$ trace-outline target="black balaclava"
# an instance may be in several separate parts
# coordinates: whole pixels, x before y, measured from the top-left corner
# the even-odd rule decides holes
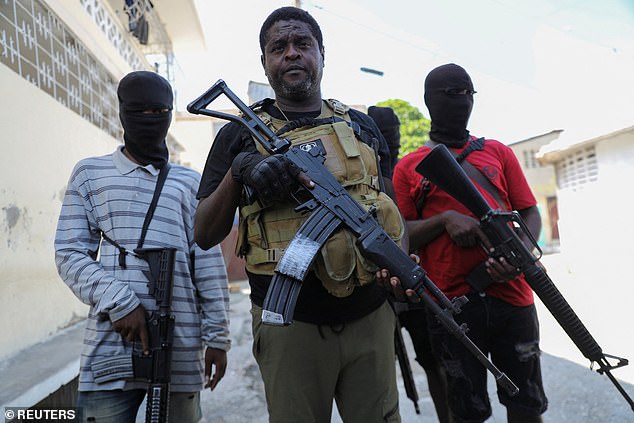
[[[387,142],[391,158],[391,166],[392,168],[397,164],[400,145],[400,122],[397,115],[391,107],[370,106],[368,109],[368,114],[374,120]]]
[[[171,111],[173,107],[173,95],[171,87],[168,81],[156,73],[147,71],[136,71],[128,74],[120,81],[117,92],[119,103],[119,115],[124,131],[125,148],[137,161],[144,165],[152,164],[159,169],[167,163],[169,155],[165,140],[171,121]],[[149,109],[168,109],[169,111],[162,113],[142,113]]]
[[[431,126],[430,137],[433,141],[444,144],[450,147],[463,147],[470,137],[467,125],[473,106],[473,84],[467,72],[461,66],[451,63],[434,68],[426,77],[424,99],[431,116]],[[470,94],[456,94],[456,90],[469,90]]]

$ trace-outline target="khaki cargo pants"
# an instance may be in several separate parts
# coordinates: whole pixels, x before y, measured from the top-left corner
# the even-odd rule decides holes
[[[261,324],[261,308],[253,304],[251,311],[253,319],[253,353],[261,372],[264,383],[270,423],[330,423],[333,398],[344,423],[400,423],[396,377],[394,342],[395,316],[387,302],[375,311],[360,319],[341,326],[320,326],[296,321],[286,328]]]

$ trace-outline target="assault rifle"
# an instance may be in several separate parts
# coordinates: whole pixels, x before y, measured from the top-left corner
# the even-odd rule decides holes
[[[318,143],[292,148],[292,143],[276,134],[247,106],[229,89],[224,81],[220,80],[186,107],[189,112],[237,122],[245,127],[259,144],[270,154],[282,154],[299,168],[313,181],[315,186],[309,190],[300,186],[293,195],[300,204],[294,209],[298,212],[312,212],[291,241],[277,265],[264,304],[262,318],[263,323],[277,325],[287,325],[291,323],[295,305],[302,282],[322,245],[337,228],[345,226],[357,239],[357,246],[364,256],[381,268],[387,268],[393,276],[399,277],[402,287],[412,289],[451,334],[457,337],[465,346],[494,376],[498,384],[513,396],[519,390],[506,375],[497,369],[466,335],[467,327],[456,324],[452,314],[460,311],[460,307],[467,299],[459,297],[451,302],[428,277],[423,269],[414,263],[411,259],[386,233],[373,217],[373,210],[367,210],[357,203],[324,166],[325,153]],[[205,108],[221,94],[225,94],[240,111],[243,116],[237,116]]]
[[[490,255],[497,258],[503,258],[523,273],[526,281],[585,357],[599,366],[597,373],[606,374],[634,411],[634,402],[610,372],[614,369],[627,365],[627,359],[605,354],[543,269],[536,264],[541,256],[541,251],[525,224],[517,212],[502,212],[492,209],[447,148],[442,144],[435,147],[416,167],[416,171],[445,191],[469,209],[480,221],[480,228],[490,241],[494,248]],[[526,234],[540,255],[536,257],[520,239],[518,232]],[[610,363],[608,358],[618,361],[614,364]]]
[[[398,316],[395,312],[396,320],[396,325],[394,341],[395,341],[395,350],[402,376],[405,390],[407,396],[413,403],[416,414],[420,414],[420,411],[418,403],[419,398],[412,371],[405,343],[402,334],[402,328],[398,320]]]
[[[149,292],[155,299],[158,307],[157,311],[151,313],[148,319],[148,331],[150,347],[150,354],[146,356],[141,352],[133,354],[132,359],[135,378],[145,379],[148,383],[147,391],[145,423],[167,423],[169,406],[169,388],[171,372],[171,362],[174,326],[175,320],[171,310],[174,267],[176,248],[142,248],[134,250],[137,255],[145,259],[149,264],[149,272],[145,272],[148,279]]]

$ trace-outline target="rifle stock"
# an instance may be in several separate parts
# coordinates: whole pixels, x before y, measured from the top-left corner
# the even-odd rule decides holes
[[[310,198],[304,203],[299,205],[296,210],[313,211],[319,209],[326,210],[336,217],[337,225],[341,224],[357,237],[357,244],[362,254],[380,267],[389,269],[391,274],[400,278],[402,286],[413,290],[448,330],[461,341],[494,376],[498,384],[511,395],[517,394],[518,389],[506,375],[498,370],[466,335],[467,328],[457,324],[453,318],[453,313],[457,313],[466,299],[462,297],[451,301],[436,286],[427,276],[425,271],[413,262],[407,253],[402,250],[385,232],[373,217],[373,211],[364,209],[340,184],[324,165],[324,151],[320,148],[303,149],[293,147],[290,141],[279,137],[247,106],[230,90],[223,81],[219,80],[206,92],[187,106],[188,112],[234,121],[246,127],[257,142],[271,154],[282,154],[304,172],[315,183],[311,190],[301,187],[295,198]],[[242,117],[233,116],[207,109],[208,104],[221,94],[225,94],[240,110]],[[286,303],[284,319],[276,315],[269,324],[291,324],[292,312]],[[290,275],[294,286],[289,297],[298,295],[297,275]],[[268,292],[266,298],[275,304],[280,304],[277,298],[272,298]],[[271,310],[266,310],[267,302],[265,306],[263,317],[269,317]],[[278,263],[275,279],[281,270]],[[288,274],[281,275],[288,280]],[[286,266],[293,269],[297,266]],[[302,269],[306,266],[298,266]]]
[[[525,279],[552,315],[585,357],[599,366],[596,372],[605,373],[634,411],[634,402],[610,372],[611,370],[629,364],[627,359],[605,354],[544,270],[536,264],[542,254],[536,242],[517,212],[505,213],[492,209],[447,148],[440,143],[417,165],[416,170],[465,206],[480,220],[480,227],[494,247],[492,257],[502,257],[524,274]],[[517,231],[521,231],[526,234],[540,253],[539,257],[535,256],[518,236]],[[619,363],[611,364],[607,358],[615,359]]]

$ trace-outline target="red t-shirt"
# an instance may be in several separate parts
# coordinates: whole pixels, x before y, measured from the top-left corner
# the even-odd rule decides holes
[[[487,256],[481,247],[463,248],[456,246],[447,233],[443,233],[419,251],[422,266],[426,271],[433,282],[450,298],[467,294],[471,289],[464,279],[478,264],[485,260]],[[466,160],[484,174],[497,189],[506,210],[522,210],[536,205],[536,201],[527,182],[516,157],[510,148],[495,140],[487,139],[483,150],[477,150],[470,153]],[[399,160],[394,171],[393,182],[400,211],[406,220],[418,220],[416,201],[420,197],[422,176],[415,171],[416,165],[432,150],[428,147],[423,146]],[[532,290],[522,276],[507,283],[494,283],[487,288],[487,294],[518,306],[530,305],[534,303]],[[475,217],[468,209],[448,194],[431,183],[431,188],[427,194],[422,213],[422,220],[451,209],[466,215]],[[473,182],[492,208],[500,208],[496,201],[489,193]],[[458,155],[465,147],[451,150]]]

